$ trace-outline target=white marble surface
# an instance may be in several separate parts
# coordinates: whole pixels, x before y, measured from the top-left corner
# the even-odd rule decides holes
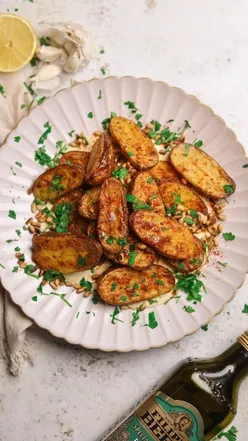
[[[99,61],[95,61],[78,75],[78,79],[88,79],[94,76],[100,76],[100,67],[108,63],[107,73],[111,75],[124,75],[147,76],[176,85],[197,96],[216,111],[237,134],[244,146],[248,145],[247,116],[248,87],[247,70],[248,37],[247,28],[248,5],[246,0],[172,0],[62,0],[25,0],[1,0],[1,12],[18,7],[20,14],[25,16],[35,24],[41,20],[59,21],[71,19],[85,25],[106,51]],[[25,367],[20,378],[13,378],[7,374],[4,360],[0,360],[0,441],[94,441],[154,383],[164,374],[168,373],[177,362],[188,356],[204,357],[217,355],[235,340],[236,336],[248,326],[248,316],[241,312],[247,299],[247,281],[233,301],[222,314],[213,320],[207,332],[201,330],[178,343],[142,353],[102,353],[72,346],[51,336],[46,332],[33,327],[29,333],[36,349],[34,365]],[[237,416],[234,422],[239,431],[237,441],[247,440],[248,420],[248,378],[242,385]]]

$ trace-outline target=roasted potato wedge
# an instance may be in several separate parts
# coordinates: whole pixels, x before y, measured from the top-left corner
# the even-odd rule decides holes
[[[105,133],[102,133],[100,137],[96,141],[92,149],[89,160],[87,165],[85,179],[88,184],[92,186],[98,186],[103,182],[110,176],[112,171],[114,167],[114,152],[112,143],[109,136]]]
[[[113,117],[111,119],[109,128],[111,134],[114,139],[119,145],[122,153],[130,162],[137,170],[144,170],[149,169],[157,164],[159,157],[158,153],[151,139],[139,128],[137,124],[126,118],[122,117]]]
[[[107,258],[118,264],[131,267],[138,271],[142,271],[149,268],[153,264],[155,260],[155,252],[151,248],[144,244],[139,242],[131,236],[128,236],[127,240],[123,241],[124,244],[120,252],[116,254],[105,251],[104,252]]]
[[[99,215],[97,227],[97,231],[99,240],[105,250],[112,253],[119,253],[122,247],[120,241],[128,235],[128,214],[124,188],[120,181],[115,178],[110,178],[105,181],[101,187],[99,205]]]
[[[100,187],[95,187],[86,191],[84,195],[82,197],[79,206],[79,211],[78,209],[80,216],[81,216],[87,219],[97,219],[99,214],[99,203],[100,191]]]
[[[165,211],[162,198],[160,194],[159,189],[154,179],[148,171],[142,171],[144,172],[139,172],[133,180],[130,189],[131,194],[135,197],[137,202],[133,203],[133,208],[136,209],[140,206],[144,206],[144,202],[147,206],[147,208],[162,216],[165,215]]]
[[[82,168],[85,172],[86,171],[87,165],[89,160],[90,154],[89,152],[81,151],[69,151],[63,155],[59,162],[59,165],[65,164],[70,165],[78,166]]]
[[[232,194],[235,190],[236,186],[234,181],[216,161],[205,152],[195,146],[188,144],[180,144],[171,150],[170,159],[171,163],[182,176],[190,183],[204,194],[214,199],[224,198],[228,195]]]
[[[76,166],[71,166],[64,164],[47,170],[37,178],[34,182],[32,186],[32,190],[35,197],[43,201],[54,200],[75,189],[81,186],[84,180],[84,173],[82,169]]]
[[[70,219],[71,221],[78,216],[78,213],[79,203],[83,195],[83,190],[79,188],[74,190],[73,190],[65,195],[57,199],[55,203],[53,208],[56,213],[56,210],[59,205],[60,204],[64,205],[65,204],[71,204],[71,210]]]
[[[69,224],[68,228],[68,232],[70,232],[70,233],[78,236],[87,235],[87,231],[89,222],[85,219],[79,216],[78,216]]]
[[[189,273],[195,271],[200,268],[203,264],[205,260],[205,253],[203,245],[201,241],[196,237],[195,238],[195,250],[191,259],[187,260],[168,259],[168,263],[179,272],[182,273]]]
[[[52,233],[48,232],[33,236],[33,240],[32,259],[39,268],[45,270],[50,269],[54,269],[64,274],[81,271],[92,268],[97,265],[100,260],[102,252],[102,249],[99,243],[92,239],[86,236],[84,237],[80,237],[72,234],[64,233]]]
[[[153,265],[148,269],[141,272],[128,268],[117,268],[108,270],[98,279],[98,292],[104,302],[114,305],[126,305],[151,299],[167,293],[173,289],[175,284],[175,280],[172,274],[165,268],[159,265]]]
[[[160,254],[167,257],[178,259],[191,259],[194,253],[195,245],[194,237],[188,228],[180,224],[175,220],[169,217],[163,217],[150,211],[140,210],[133,213],[130,217],[129,222],[132,229],[141,240]]]
[[[161,196],[163,202],[166,209],[170,208],[173,206],[182,205],[185,211],[192,209],[205,215],[207,215],[208,211],[206,206],[204,202],[196,192],[188,186],[177,182],[172,182],[168,181],[160,185],[159,189]]]
[[[159,161],[156,166],[150,169],[149,171],[152,176],[155,180],[158,186],[169,180],[170,181],[172,181],[181,182],[181,178],[180,176],[170,162],[166,161]]]

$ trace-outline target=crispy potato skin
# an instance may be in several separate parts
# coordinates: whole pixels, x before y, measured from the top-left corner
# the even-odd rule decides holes
[[[103,182],[110,176],[112,171],[114,167],[114,151],[112,143],[109,136],[106,133],[102,133],[100,137],[96,141],[92,149],[89,160],[87,165],[85,179],[88,184],[92,186],[98,186]]]
[[[184,206],[185,210],[193,209],[206,215],[208,214],[207,208],[204,202],[196,192],[189,187],[180,183],[167,181],[168,182],[163,183],[159,188],[162,200],[166,209],[170,208],[171,206],[175,205],[175,198],[179,195],[182,202],[179,204]]]
[[[64,233],[43,233],[38,235],[34,235],[32,244],[33,246],[32,255],[32,259],[37,266],[43,270],[54,269],[65,274],[81,271],[92,268],[97,265],[100,260],[102,251],[100,244],[94,240],[86,236],[84,237],[80,237],[72,234]],[[86,264],[80,266],[79,262],[81,256],[85,263]]]
[[[57,208],[59,204],[66,204],[70,203],[72,204],[72,208],[70,216],[70,220],[72,220],[78,216],[78,213],[79,203],[83,195],[83,190],[79,188],[74,190],[73,190],[65,195],[57,199],[54,205],[54,210],[56,213],[56,208]]]
[[[115,141],[118,143],[123,154],[137,170],[144,170],[149,169],[157,164],[159,157],[158,153],[151,140],[135,123],[128,119],[123,117],[112,117],[110,123],[110,132]],[[133,155],[129,156],[130,151]]]
[[[107,258],[118,264],[125,265],[123,266],[128,266],[138,271],[142,271],[148,269],[154,263],[155,259],[155,252],[149,247],[139,242],[132,236],[128,236],[127,240],[128,244],[123,246],[120,252],[116,254],[105,251],[104,252]],[[134,263],[130,266],[130,254],[131,250],[135,252],[135,258]]]
[[[115,178],[110,178],[105,181],[101,187],[99,206],[99,215],[97,227],[98,238],[104,249],[109,252],[114,253],[118,253],[121,251],[121,247],[116,240],[124,238],[128,235],[128,214],[124,188],[120,181]]]
[[[168,259],[168,263],[174,268],[181,273],[189,273],[195,271],[202,266],[205,260],[205,255],[204,248],[200,240],[196,237],[195,238],[195,250],[191,259],[187,260]]]
[[[83,236],[87,234],[87,231],[89,222],[85,219],[79,216],[76,217],[76,218],[72,220],[68,227],[68,232],[70,232],[72,234],[79,236],[83,235]]]
[[[76,166],[71,166],[64,164],[65,165],[60,165],[51,169],[47,170],[36,179],[33,184],[32,189],[34,196],[39,199],[43,201],[54,200],[75,189],[81,186],[84,180],[84,171],[80,168]],[[58,184],[58,190],[53,183],[55,180]]]
[[[167,293],[173,289],[175,284],[175,280],[172,274],[165,268],[159,265],[153,265],[148,269],[141,272],[128,268],[117,268],[108,270],[98,279],[98,291],[103,301],[113,305],[126,305],[151,299],[163,294]],[[137,289],[134,284],[138,285]]]
[[[99,214],[99,203],[100,191],[100,187],[94,187],[84,193],[79,204],[79,208],[78,210],[81,217],[88,219],[97,219]]]
[[[182,176],[190,183],[204,194],[214,199],[225,198],[227,195],[224,189],[224,185],[231,185],[234,193],[236,187],[235,183],[232,179],[218,163],[205,152],[200,149],[190,145],[186,154],[185,144],[181,144],[171,150],[170,159],[171,163]]]
[[[159,161],[157,165],[149,170],[150,173],[155,180],[158,186],[169,180],[170,181],[182,182],[180,176],[170,162],[166,161]]]
[[[160,194],[159,189],[154,179],[148,171],[142,171],[144,172],[139,172],[133,180],[130,188],[130,192],[140,201],[149,204],[154,212],[160,214],[161,216],[165,215],[165,211],[162,198]]]
[[[132,229],[141,240],[160,254],[167,257],[178,259],[191,259],[193,255],[195,246],[194,237],[188,228],[180,224],[175,220],[169,217],[163,217],[153,212],[142,210],[140,210],[133,213],[130,217],[129,222]]]
[[[67,164],[81,167],[85,172],[89,160],[90,154],[89,152],[79,151],[69,151],[63,155],[59,162],[59,165]]]

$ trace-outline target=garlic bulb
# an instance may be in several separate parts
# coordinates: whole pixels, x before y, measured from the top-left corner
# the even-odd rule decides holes
[[[56,60],[62,55],[63,51],[61,49],[54,47],[50,46],[46,46],[42,45],[36,52],[36,56],[41,60],[47,62],[52,62]]]
[[[75,54],[70,55],[67,60],[64,66],[64,70],[68,73],[74,73],[78,72],[80,64],[80,61],[78,56],[77,53],[73,53]]]

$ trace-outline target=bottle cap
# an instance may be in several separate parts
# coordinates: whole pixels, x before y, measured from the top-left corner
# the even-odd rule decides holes
[[[238,337],[238,340],[240,344],[244,347],[247,352],[248,350],[248,331],[246,331]]]

